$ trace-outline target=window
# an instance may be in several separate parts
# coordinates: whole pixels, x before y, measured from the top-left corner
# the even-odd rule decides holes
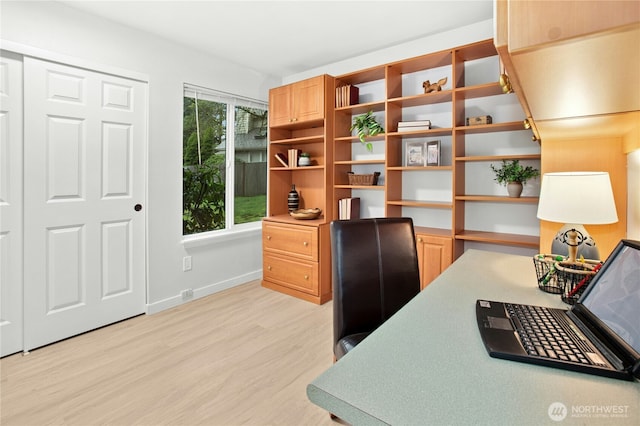
[[[232,229],[238,225],[258,221],[266,215],[267,143],[267,107],[265,103],[185,84],[183,103],[183,236],[218,230]]]

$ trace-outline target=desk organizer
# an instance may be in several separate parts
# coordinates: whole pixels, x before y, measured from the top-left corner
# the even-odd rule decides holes
[[[594,260],[585,260],[584,261],[574,262],[565,261],[556,263],[555,266],[558,283],[563,290],[560,298],[567,304],[575,304],[582,294],[601,266],[603,262]]]
[[[559,284],[557,279],[555,263],[564,260],[563,256],[552,254],[536,254],[533,258],[539,288],[543,291],[554,294],[561,294],[563,291],[563,287]]]

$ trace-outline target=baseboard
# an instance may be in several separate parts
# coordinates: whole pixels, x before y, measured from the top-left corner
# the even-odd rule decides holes
[[[245,283],[262,278],[262,270],[258,270],[220,282],[211,284],[198,288],[193,288],[193,297],[184,301],[181,294],[146,305],[146,314],[154,314],[192,301]]]

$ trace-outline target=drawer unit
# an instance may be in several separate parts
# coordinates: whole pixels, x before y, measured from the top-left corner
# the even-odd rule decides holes
[[[286,222],[281,218],[263,220],[262,238],[263,248],[263,275],[262,286],[318,304],[322,304],[331,299],[332,295],[331,282],[331,269],[329,224],[319,223],[299,224],[294,219]]]

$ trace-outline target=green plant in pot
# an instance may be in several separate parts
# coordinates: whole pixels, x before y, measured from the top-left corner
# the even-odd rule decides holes
[[[506,186],[510,197],[520,197],[524,184],[529,180],[539,176],[539,171],[535,168],[531,166],[524,166],[520,164],[519,160],[502,160],[502,165],[496,168],[493,164],[489,165],[496,175],[495,180],[500,184]]]
[[[361,143],[365,145],[368,151],[373,151],[373,143],[365,141],[367,136],[374,136],[385,131],[383,128],[376,120],[372,110],[364,114],[354,117],[353,123],[350,129],[350,131],[356,130]]]

